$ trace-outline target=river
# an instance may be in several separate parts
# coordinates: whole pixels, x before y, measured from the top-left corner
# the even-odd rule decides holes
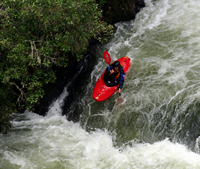
[[[98,45],[94,48],[93,52],[98,58],[84,90],[84,95],[77,106],[81,106],[82,114],[78,123],[74,123],[67,120],[66,116],[62,116],[64,102],[64,98],[68,96],[67,85],[60,97],[52,103],[45,117],[27,111],[24,115],[16,115],[15,119],[12,123],[11,131],[5,135],[0,135],[0,169],[12,169],[16,168],[25,169],[29,168],[35,169],[44,168],[53,169],[57,168],[76,169],[189,169],[200,169],[200,163],[200,55],[200,5],[198,1],[192,0],[145,0],[146,6],[137,15],[135,20],[127,22],[121,22],[116,24],[117,28],[113,38],[103,45]],[[109,52],[113,61],[123,56],[127,56],[131,58],[132,62],[131,68],[126,78],[122,92],[123,102],[117,106],[116,102],[119,96],[115,93],[111,98],[101,103],[95,102],[92,98],[92,93],[95,83],[103,71],[107,66],[103,59],[103,53],[106,49]]]

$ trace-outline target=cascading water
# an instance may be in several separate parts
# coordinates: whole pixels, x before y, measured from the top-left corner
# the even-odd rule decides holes
[[[84,92],[85,94],[79,103],[83,108],[80,122],[75,124],[66,120],[66,117],[61,115],[63,102],[64,98],[68,95],[66,87],[63,93],[51,106],[47,116],[43,117],[28,112],[14,120],[11,132],[6,135],[0,135],[0,168],[4,169],[17,168],[25,169],[30,168],[55,168],[78,169],[76,168],[95,169],[105,168],[112,169],[119,168],[123,169],[132,168],[137,168],[141,169],[146,168],[181,168],[196,169],[200,168],[200,152],[199,148],[200,144],[200,80],[200,58],[199,60],[200,47],[199,43],[200,37],[200,5],[197,1],[187,0],[163,0],[155,1],[145,0],[146,7],[139,13],[134,21],[120,23],[116,24],[117,28],[115,35],[106,45],[96,47],[93,52],[99,56],[98,62],[95,66],[88,84]],[[125,55],[132,59],[132,65],[129,73],[125,81],[122,93],[124,100],[122,104],[116,106],[117,93],[104,102],[100,103],[95,102],[92,98],[92,92],[96,81],[106,67],[107,66],[103,59],[102,55],[104,50],[108,50],[111,56],[113,61]]]
[[[106,66],[104,62],[99,62],[95,69],[91,78],[91,83],[87,88],[88,93],[83,100],[86,113],[83,113],[81,124],[89,131],[98,128],[104,128],[116,134],[116,144],[120,145],[136,138],[140,141],[144,141],[150,143],[167,138],[174,142],[180,142],[185,144],[194,150],[197,146],[196,142],[200,133],[199,126],[200,120],[198,116],[200,111],[198,111],[200,101],[199,76],[199,68],[200,62],[199,55],[200,51],[198,42],[200,29],[197,25],[200,21],[198,17],[200,6],[192,1],[172,1],[161,0],[163,1],[146,2],[148,7],[144,8],[142,12],[137,15],[137,19],[134,21],[117,24],[118,28],[114,38],[103,48],[109,51],[114,60],[121,56],[126,55],[132,58],[132,65],[123,89],[123,95],[125,102],[120,106],[116,106],[113,100],[117,98],[117,95],[103,103],[95,103],[90,96],[92,91],[91,89],[102,71]],[[100,56],[103,49],[97,51]]]

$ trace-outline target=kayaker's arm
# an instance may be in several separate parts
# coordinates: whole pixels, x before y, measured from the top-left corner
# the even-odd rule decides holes
[[[106,70],[106,71],[109,75],[109,73],[114,73],[113,66],[111,65],[109,65]]]

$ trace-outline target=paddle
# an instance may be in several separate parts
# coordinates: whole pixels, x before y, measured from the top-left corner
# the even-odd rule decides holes
[[[119,93],[119,97],[117,101],[117,105],[123,102],[123,98],[121,97],[121,93]]]
[[[106,63],[110,65],[111,63],[111,59],[110,54],[106,51],[104,51],[103,56],[104,59]],[[121,96],[121,93],[119,93],[119,97],[117,101],[117,105],[123,102],[123,100]]]

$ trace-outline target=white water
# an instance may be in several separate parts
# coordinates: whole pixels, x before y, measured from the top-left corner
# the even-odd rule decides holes
[[[26,116],[27,119],[20,122],[14,122],[15,131],[1,139],[0,144],[1,148],[0,152],[1,156],[0,163],[0,168],[4,169],[17,168],[25,169],[30,168],[57,168],[78,169],[76,168],[95,169],[106,168],[110,169],[121,168],[121,169],[128,168],[175,168],[199,168],[200,166],[199,162],[200,158],[199,155],[187,150],[185,146],[179,144],[175,144],[166,139],[162,141],[151,144],[145,143],[140,145],[132,140],[132,146],[128,146],[117,148],[113,147],[112,136],[105,131],[97,131],[90,133],[81,128],[79,124],[75,124],[64,119],[66,118],[55,114],[50,117],[41,117],[31,113],[27,113]]]
[[[34,168],[99,169],[155,169],[167,168],[172,169],[200,169],[200,163],[199,146],[200,124],[199,111],[200,91],[199,87],[200,83],[200,58],[199,60],[200,47],[199,43],[200,37],[200,5],[198,1],[186,0],[164,0],[154,1],[146,0],[146,7],[139,13],[134,21],[117,24],[118,28],[114,38],[105,46],[100,46],[95,52],[101,56],[104,50],[108,50],[114,60],[124,55],[129,56],[132,60],[132,66],[124,85],[123,91],[124,103],[119,106],[115,106],[116,95],[103,103],[97,103],[92,100],[91,96],[94,85],[97,79],[101,74],[106,65],[102,58],[100,58],[91,75],[91,82],[87,85],[86,94],[80,103],[83,107],[83,111],[80,123],[75,124],[66,120],[66,116],[61,116],[63,101],[68,94],[66,88],[60,97],[52,105],[46,117],[42,117],[32,113],[27,113],[13,122],[13,126],[11,132],[6,135],[0,135],[0,168],[5,169],[19,168],[23,169]]]

